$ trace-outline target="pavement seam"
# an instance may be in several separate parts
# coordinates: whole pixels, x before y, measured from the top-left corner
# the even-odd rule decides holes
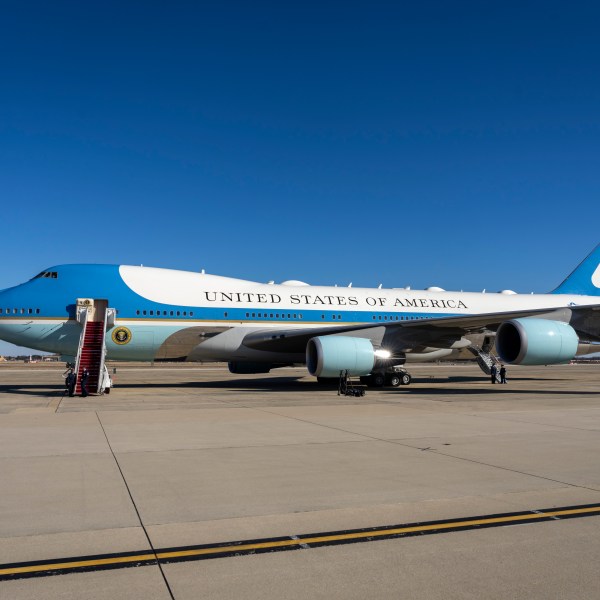
[[[96,417],[104,435],[109,448],[118,469],[131,501],[141,527],[147,539],[148,543],[164,582],[168,592],[172,600],[176,600],[165,574],[161,563],[142,519],[138,508],[119,462],[113,450],[104,427],[97,411],[95,411]]]

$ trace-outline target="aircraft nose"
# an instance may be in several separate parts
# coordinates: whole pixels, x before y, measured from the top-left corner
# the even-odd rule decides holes
[[[10,294],[5,288],[4,290],[0,290],[0,322],[2,322],[4,318],[10,315],[12,308],[12,304]]]
[[[31,330],[31,316],[35,314],[37,309],[26,295],[23,294],[22,287],[18,286],[17,287],[0,290],[0,339],[14,344],[18,346],[33,347],[28,343],[32,340],[27,339],[29,334],[27,332]]]

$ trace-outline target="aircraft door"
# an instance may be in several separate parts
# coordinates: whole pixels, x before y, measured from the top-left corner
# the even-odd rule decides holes
[[[108,306],[108,301],[103,299],[82,298],[78,298],[76,302],[77,310],[77,320],[81,323],[85,322],[84,316],[87,316],[87,321],[98,322],[104,322]]]
[[[108,308],[108,301],[104,300],[94,299],[93,302],[93,308],[91,318],[92,321],[97,322],[103,322],[105,321],[107,306]]]

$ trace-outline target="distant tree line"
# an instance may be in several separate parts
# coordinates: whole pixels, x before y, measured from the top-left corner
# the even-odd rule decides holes
[[[44,355],[33,354],[29,355],[6,356],[0,357],[6,361],[13,362],[55,362],[60,360],[60,357],[57,355]]]

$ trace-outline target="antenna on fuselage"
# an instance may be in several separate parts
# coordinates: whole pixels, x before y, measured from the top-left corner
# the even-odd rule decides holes
[[[352,282],[350,282],[348,286],[348,288],[351,288],[352,286]]]

